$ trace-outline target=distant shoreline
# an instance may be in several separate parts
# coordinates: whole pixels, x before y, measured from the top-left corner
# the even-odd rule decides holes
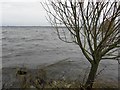
[[[0,26],[1,27],[43,27],[48,28],[50,27],[54,28],[54,26]],[[64,26],[57,26],[60,28],[67,28]]]

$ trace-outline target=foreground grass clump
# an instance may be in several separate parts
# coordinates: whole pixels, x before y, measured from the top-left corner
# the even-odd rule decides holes
[[[45,70],[41,69],[40,69],[37,74],[32,75],[28,74],[21,74],[18,72],[24,72],[26,71],[22,70],[17,71],[16,75],[18,80],[19,80],[20,84],[20,87],[23,88],[35,88],[39,90],[39,89],[44,88],[84,88],[81,86],[83,86],[80,82],[75,80],[73,81],[61,79],[57,79],[57,80],[47,78],[47,75]]]
[[[35,73],[30,74],[28,73],[23,74],[23,72],[28,72],[25,70],[21,70],[19,69],[16,74],[17,74],[17,79],[18,79],[20,84],[20,88],[25,88],[23,89],[28,88],[34,88],[38,90],[42,88],[82,88],[80,89],[85,90],[84,86],[83,82],[82,84],[79,80],[69,80],[58,78],[60,79],[52,79],[48,78],[46,70],[42,69],[38,70],[38,71],[35,75]],[[108,87],[105,83],[94,82],[93,87],[94,88],[115,88],[111,86],[113,85],[110,86],[112,87]]]
[[[70,81],[58,80],[53,80],[49,81],[45,81],[47,82],[43,85],[43,83],[40,84],[39,82],[36,82],[33,87],[36,88],[82,88],[82,85],[78,82],[74,81]]]

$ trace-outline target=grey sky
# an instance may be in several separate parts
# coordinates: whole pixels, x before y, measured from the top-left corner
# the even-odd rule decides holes
[[[22,1],[23,0],[19,1],[21,0],[16,0],[18,2],[15,2],[15,0],[11,0],[8,2],[8,0],[4,0],[3,2],[0,2],[2,4],[1,8],[2,10],[1,14],[2,18],[1,17],[2,21],[1,19],[2,23],[2,25],[6,25],[4,26],[9,25],[9,26],[18,25],[34,25],[32,26],[36,25],[34,26],[38,25],[41,26],[46,25],[50,25],[46,19],[46,17],[45,19],[46,14],[45,10],[43,8],[40,3],[43,0],[29,0],[31,1],[26,0]]]
[[[45,16],[46,16],[46,12],[45,11],[40,3],[40,2],[44,2],[45,0],[0,0],[0,26],[2,22],[2,25],[7,26],[5,25],[12,26],[16,25],[20,26],[18,25],[23,25],[42,26],[50,25],[46,19]],[[86,0],[84,1],[88,1],[90,0]],[[92,0],[95,1],[97,0]],[[46,0],[47,1],[49,0]]]

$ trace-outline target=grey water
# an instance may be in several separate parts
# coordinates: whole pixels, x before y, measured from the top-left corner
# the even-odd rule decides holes
[[[36,68],[41,65],[46,64],[52,64],[62,60],[64,60],[66,59],[72,62],[72,61],[76,63],[76,67],[79,66],[79,69],[83,69],[89,67],[90,65],[88,61],[86,60],[81,51],[77,45],[72,43],[66,43],[59,40],[56,32],[54,28],[53,27],[49,27],[31,26],[3,26],[2,29],[2,67],[14,67],[23,66],[31,68]],[[118,65],[117,61],[108,60],[106,61],[102,61],[99,67],[99,71],[100,71],[105,68],[105,70],[103,71],[101,76],[105,78],[107,80],[111,82],[118,83]],[[75,69],[77,68],[73,68],[73,70]],[[64,27],[63,29],[65,29]]]
[[[58,61],[64,59],[73,57],[77,58],[81,57],[80,58],[84,59],[82,55],[81,54],[80,50],[78,50],[78,46],[73,44],[69,44],[65,43],[58,39],[56,32],[53,27],[34,27],[30,26],[26,27],[16,27],[12,26],[14,27],[2,27],[2,49],[3,67],[8,67],[18,65],[30,65],[30,67],[35,66],[46,63],[50,63]]]

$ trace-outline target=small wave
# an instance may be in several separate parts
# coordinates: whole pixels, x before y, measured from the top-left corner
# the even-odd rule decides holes
[[[4,59],[5,58],[9,58],[11,56],[6,55],[1,57]]]
[[[2,31],[2,35],[3,34],[7,33],[7,31]]]
[[[28,38],[25,37],[20,38],[23,39],[23,40]]]
[[[2,40],[7,40],[7,37],[2,37]]]
[[[23,56],[19,54],[14,55],[17,57],[19,56]]]
[[[45,39],[30,39],[28,40],[24,40],[27,41],[43,41]]]
[[[7,55],[2,55],[2,58],[10,58],[12,55],[12,53],[8,53]]]

